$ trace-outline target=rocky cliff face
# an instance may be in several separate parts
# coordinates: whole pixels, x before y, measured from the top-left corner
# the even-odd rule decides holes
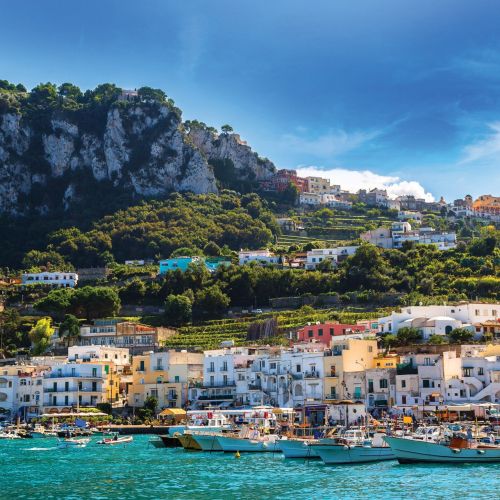
[[[217,192],[217,182],[211,162],[218,160],[231,160],[240,178],[266,179],[274,170],[274,165],[267,160],[262,160],[234,134],[217,134],[201,129],[185,134],[179,113],[167,105],[156,102],[118,103],[110,107],[104,116],[91,116],[92,110],[87,110],[82,114],[53,111],[39,121],[11,111],[0,114],[0,212],[20,215],[31,209],[43,214],[55,208],[69,209],[75,201],[86,197],[85,187],[89,182],[106,183],[113,192],[127,192],[135,197],[160,197],[172,191],[192,191],[196,193]]]

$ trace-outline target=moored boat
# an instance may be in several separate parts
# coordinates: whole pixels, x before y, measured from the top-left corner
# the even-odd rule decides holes
[[[211,452],[216,451],[223,451],[216,437],[224,435],[222,433],[210,432],[192,431],[191,435],[193,439],[197,442],[200,447],[202,451],[207,451]]]
[[[387,436],[384,439],[391,449],[398,461],[403,464],[412,463],[477,463],[500,462],[500,445],[478,443],[462,438],[455,438],[445,441],[437,442],[417,440],[412,438],[393,437]]]
[[[250,430],[244,427],[238,435],[222,435],[216,436],[217,441],[224,452],[273,452],[280,451],[279,442],[279,437],[276,435],[262,435],[256,430]]]
[[[182,445],[179,440],[177,436],[164,435],[160,435],[159,437],[163,443],[165,448],[175,448],[182,447]]]
[[[185,431],[183,434],[179,434],[177,437],[183,448],[189,450],[194,450],[201,451],[201,447],[191,434],[191,431]]]
[[[314,447],[308,445],[315,442],[315,440],[311,440],[299,439],[289,438],[291,439],[280,439],[279,444],[280,449],[283,454],[286,458],[319,459],[319,456],[316,451]]]
[[[97,442],[97,444],[108,445],[113,446],[111,445],[116,445],[129,443],[133,441],[133,437],[131,436],[119,436],[118,433],[114,433],[114,435],[110,437],[103,437],[103,439]]]

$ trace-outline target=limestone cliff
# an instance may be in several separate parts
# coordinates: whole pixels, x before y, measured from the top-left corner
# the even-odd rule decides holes
[[[179,110],[169,103],[150,100],[137,100],[128,103],[118,100],[99,113],[91,108],[73,111],[56,106],[41,113],[25,113],[23,109],[0,109],[0,212],[19,215],[34,211],[42,214],[57,209],[69,210],[74,202],[91,199],[91,185],[107,185],[110,196],[125,193],[134,198],[161,197],[173,191],[192,191],[196,193],[218,192],[217,181],[213,164],[220,160],[230,160],[238,178],[256,180],[268,177],[275,168],[271,162],[260,158],[234,134],[218,134],[203,128],[187,132],[182,122]]]

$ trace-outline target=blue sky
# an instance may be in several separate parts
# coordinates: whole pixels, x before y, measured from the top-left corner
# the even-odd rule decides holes
[[[183,110],[185,118],[197,118],[216,127],[229,122],[256,151],[274,161],[278,167],[301,168],[304,173],[325,169],[335,182],[350,188],[387,184],[391,193],[430,193],[452,199],[469,193],[475,196],[485,193],[500,194],[500,2],[493,0],[271,0],[145,0],[28,1],[3,3],[0,36],[0,77],[32,87],[41,81],[72,82],[89,89],[102,82],[113,82],[127,89],[145,85],[163,88]]]

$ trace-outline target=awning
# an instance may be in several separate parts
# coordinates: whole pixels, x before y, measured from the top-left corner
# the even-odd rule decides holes
[[[282,409],[280,408],[274,408],[272,411],[272,413],[277,415],[282,414],[284,413]]]
[[[472,411],[473,409],[470,404],[465,404],[467,405],[460,405],[448,406],[445,408],[449,411],[457,412],[466,411]]]
[[[178,408],[165,408],[159,415],[159,416],[163,416],[180,415],[186,415],[186,411],[184,409]]]

